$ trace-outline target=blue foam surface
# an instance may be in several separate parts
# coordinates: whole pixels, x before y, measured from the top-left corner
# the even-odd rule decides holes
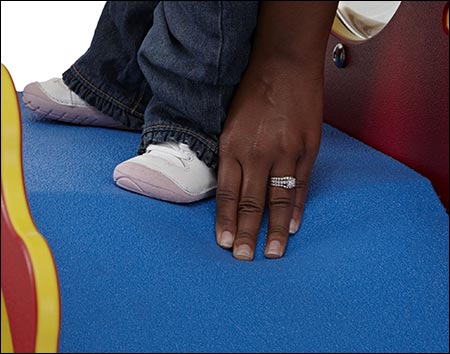
[[[22,105],[24,171],[30,207],[38,229],[46,238],[54,254],[60,281],[62,301],[62,321],[60,347],[61,352],[448,352],[448,284],[448,216],[428,181],[402,164],[329,126],[324,127],[322,145],[313,173],[308,202],[300,232],[290,240],[285,257],[278,260],[266,260],[263,254],[267,224],[267,214],[263,221],[254,262],[240,262],[216,245],[214,233],[215,199],[188,205],[177,205],[151,199],[119,189],[113,184],[112,173],[115,165],[135,155],[139,134],[105,129],[36,121]]]

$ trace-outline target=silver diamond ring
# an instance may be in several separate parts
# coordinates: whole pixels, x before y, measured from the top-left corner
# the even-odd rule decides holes
[[[295,188],[296,184],[296,178],[294,177],[287,176],[285,177],[270,177],[270,186],[273,187],[278,187],[287,189],[291,189]]]

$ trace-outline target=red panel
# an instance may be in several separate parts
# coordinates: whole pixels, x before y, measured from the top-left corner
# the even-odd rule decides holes
[[[10,323],[12,339],[15,352],[35,353],[37,323],[37,311],[35,285],[32,267],[28,252],[22,240],[16,233],[10,221],[4,201],[2,192],[1,199],[1,287],[3,292]]]
[[[441,1],[404,1],[391,21],[381,33],[367,42],[355,45],[345,45],[350,58],[345,69],[337,69],[331,59],[332,50],[338,40],[332,36],[329,40],[326,65],[325,98],[325,116],[328,123],[404,163],[431,180],[444,205],[448,208],[449,196],[449,51],[448,36],[442,28],[442,14],[447,2]]]

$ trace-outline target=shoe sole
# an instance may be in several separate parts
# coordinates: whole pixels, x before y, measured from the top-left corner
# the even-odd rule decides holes
[[[116,185],[126,190],[152,198],[178,203],[190,203],[204,199],[213,196],[215,193],[215,189],[197,195],[189,194],[183,190],[175,183],[161,173],[132,162],[124,162],[115,168],[113,175]]]
[[[103,127],[127,130],[129,129],[112,118],[100,112],[93,107],[88,107],[72,106],[60,104],[50,99],[39,87],[38,83],[33,83],[26,86],[23,91],[22,100],[26,107],[39,115],[39,118],[48,119],[71,124]]]

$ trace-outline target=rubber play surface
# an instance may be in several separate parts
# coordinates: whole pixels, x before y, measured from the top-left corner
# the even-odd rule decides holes
[[[413,352],[448,352],[448,217],[429,181],[404,165],[329,126],[324,126],[321,149],[313,173],[307,206],[300,231],[290,239],[285,257],[276,261],[263,258],[267,215],[263,221],[254,262],[235,261],[230,252],[217,247],[214,234],[215,200],[211,199],[189,205],[180,205],[154,200],[122,190],[114,185],[112,174],[115,165],[135,155],[140,134],[101,128],[75,126],[38,120],[21,104],[23,128],[23,161],[26,186],[31,212],[37,227],[47,240],[55,258],[61,289],[61,325],[60,352],[71,352],[373,352],[390,351]]]

